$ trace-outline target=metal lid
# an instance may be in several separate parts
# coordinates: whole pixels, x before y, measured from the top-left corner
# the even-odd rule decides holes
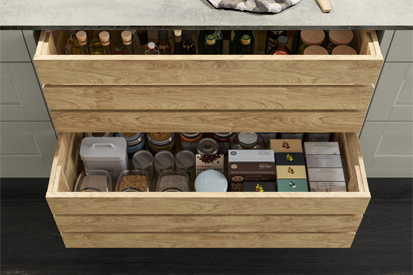
[[[288,44],[288,40],[286,36],[281,36],[283,35],[279,36],[277,40],[277,44],[281,46],[286,46]]]
[[[233,133],[234,132],[230,132],[224,133],[225,132],[218,133],[220,132],[215,132],[214,134],[219,137],[223,138],[230,137]]]
[[[111,137],[112,135],[112,133],[110,132],[88,132],[87,134],[86,132],[86,137]]]
[[[245,133],[238,133],[237,135],[239,142],[241,146],[252,146],[258,143],[258,134],[254,132],[247,132]]]
[[[200,135],[202,133],[198,132],[196,133],[180,133],[185,137],[190,138],[194,138]]]
[[[154,139],[153,135],[149,134],[147,135],[148,141],[149,142],[155,145],[159,146],[163,146],[168,144],[172,142],[175,138],[175,134],[173,133],[166,139],[160,140]]]
[[[219,147],[218,142],[211,138],[204,138],[200,140],[197,146],[197,150],[199,154],[217,154],[219,149]]]
[[[83,161],[120,161],[124,160],[127,156],[127,144],[125,139],[120,137],[87,137],[82,139],[80,150],[80,156]]]

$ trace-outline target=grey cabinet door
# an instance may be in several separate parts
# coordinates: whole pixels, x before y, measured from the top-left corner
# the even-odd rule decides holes
[[[409,122],[366,122],[363,128],[360,139],[362,152],[364,159],[368,178],[369,177],[413,177],[413,123]]]
[[[397,30],[394,35],[390,49],[387,58],[386,62],[413,62],[413,31],[407,30],[403,31],[401,30]]]
[[[54,130],[50,122],[0,122],[0,177],[49,177],[56,143],[56,138]]]
[[[0,121],[50,121],[50,119],[44,99],[36,76],[33,67],[32,63],[0,63]]]
[[[2,30],[0,33],[0,62],[21,62],[23,61],[30,62],[30,57],[21,31]]]
[[[384,66],[374,94],[370,109],[367,117],[367,121],[413,121],[413,63],[386,63]]]

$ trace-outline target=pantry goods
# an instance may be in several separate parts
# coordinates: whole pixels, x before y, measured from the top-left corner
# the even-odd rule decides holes
[[[149,192],[149,186],[147,173],[144,171],[131,170],[131,171],[126,170],[121,173],[121,174],[118,180],[117,186],[116,187],[116,191],[121,192]]]
[[[195,191],[198,192],[226,192],[228,187],[228,182],[225,176],[221,173],[215,170],[208,170],[204,171],[198,175],[195,181]]]
[[[112,191],[111,179],[108,172],[104,170],[89,170],[80,174],[77,180],[74,190],[76,192],[107,192]]]
[[[183,171],[166,171],[160,174],[158,181],[156,191],[159,192],[188,192],[190,191],[189,184],[189,180],[187,174]]]

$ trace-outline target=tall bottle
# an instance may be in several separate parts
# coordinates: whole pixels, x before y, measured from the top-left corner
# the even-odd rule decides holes
[[[123,31],[121,34],[122,41],[124,54],[126,55],[130,55],[134,54],[133,39],[132,32],[130,31]]]
[[[159,30],[158,33],[158,40],[157,45],[159,49],[159,53],[162,54],[171,54],[171,45],[169,41],[168,40],[168,31],[166,30]]]
[[[216,48],[216,40],[215,35],[208,35],[206,39],[207,39],[207,46],[204,53],[205,54],[210,55],[208,54],[214,55],[218,54],[218,52]]]
[[[90,53],[87,36],[87,33],[84,31],[78,31],[76,34],[77,43],[78,43],[80,51],[80,54],[85,55],[89,55]]]
[[[249,55],[253,54],[253,52],[251,46],[251,38],[248,34],[244,34],[241,38],[241,48],[239,54],[244,55]]]
[[[98,55],[103,54],[103,50],[99,37],[99,31],[94,31],[90,41],[89,44],[90,53],[93,55]]]
[[[277,44],[277,40],[280,35],[284,35],[285,33],[285,31],[275,30],[277,31],[267,31],[266,43],[265,48],[265,54],[269,54],[272,50],[276,48]]]
[[[239,30],[235,31],[231,31],[230,44],[230,54],[238,54],[240,53],[241,45],[242,45],[241,40],[242,36],[246,34],[250,36],[251,42],[251,47],[253,50],[254,46],[254,38],[253,33],[252,31],[248,31]]]
[[[69,37],[66,44],[65,45],[65,53],[68,54],[76,54],[76,55],[80,54],[80,49],[78,44],[77,43],[76,35],[76,31],[71,31],[69,35]]]
[[[278,55],[288,55],[290,54],[290,50],[287,48],[288,40],[286,36],[279,36],[277,40],[277,46],[271,53],[271,54]]]
[[[110,45],[110,36],[109,32],[105,31],[103,31],[99,33],[99,38],[102,46],[103,52],[103,54],[108,55],[112,54],[111,48]]]
[[[158,55],[160,54],[158,46],[153,42],[149,42],[147,46],[146,45],[145,55]]]
[[[178,54],[179,55],[183,54],[182,47],[182,31],[180,30],[174,30],[174,44],[175,50],[174,54]]]
[[[182,47],[183,54],[196,54],[196,47],[195,43],[192,39],[192,31],[188,30],[184,30],[182,34],[183,34],[183,38]]]
[[[136,35],[134,37],[134,42],[135,54],[141,54],[145,52],[146,45],[148,44],[148,31],[146,30],[138,30],[137,32],[136,30]]]
[[[199,32],[198,41],[198,53],[202,54],[203,53],[205,52],[207,45],[207,36],[210,35],[214,35],[216,40],[216,45],[215,45],[217,52],[217,54],[222,54],[223,52],[223,35],[222,31],[218,30],[209,30],[205,31],[201,31]]]

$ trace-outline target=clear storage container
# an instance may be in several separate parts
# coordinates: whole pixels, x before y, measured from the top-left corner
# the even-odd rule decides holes
[[[189,181],[187,174],[183,171],[165,171],[163,172],[162,172],[158,179],[157,186],[157,192],[190,192]]]
[[[117,182],[116,191],[119,192],[149,192],[149,179],[148,175],[146,171],[130,170],[126,170],[121,173]]]
[[[73,192],[107,192],[112,191],[112,182],[108,172],[104,170],[88,170],[81,173],[78,178]]]

